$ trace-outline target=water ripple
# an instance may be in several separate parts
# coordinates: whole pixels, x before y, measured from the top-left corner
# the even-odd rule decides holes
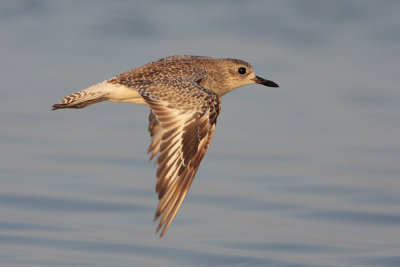
[[[297,214],[295,216],[312,218],[318,220],[333,222],[338,223],[353,223],[359,225],[369,225],[392,226],[400,226],[400,214],[395,214],[372,212],[351,211],[339,210],[331,210],[327,211],[323,211],[309,212],[301,214]]]
[[[2,206],[18,208],[23,209],[32,209],[46,211],[75,212],[111,212],[126,211],[128,212],[140,210],[145,210],[145,206],[141,205],[136,205],[120,203],[113,203],[101,201],[80,200],[67,198],[57,197],[42,196],[26,195],[10,195],[2,194],[0,197],[0,202]]]

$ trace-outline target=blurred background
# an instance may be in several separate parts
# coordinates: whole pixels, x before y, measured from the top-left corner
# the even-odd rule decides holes
[[[186,266],[400,266],[400,52],[400,1],[184,1],[85,1],[7,0],[0,3],[0,211],[0,266]],[[281,87],[277,89],[253,85],[244,87],[224,96],[214,139],[185,201],[165,237],[161,240],[154,233],[156,225],[151,221],[158,201],[154,191],[156,165],[145,155],[150,139],[147,129],[148,107],[129,104],[100,103],[81,110],[50,111],[51,106],[68,94],[154,60],[176,54],[240,58],[251,63],[259,76],[276,81]]]

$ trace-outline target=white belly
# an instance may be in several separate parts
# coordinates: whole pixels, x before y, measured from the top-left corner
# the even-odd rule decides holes
[[[108,84],[107,86],[111,87],[113,88],[107,96],[109,101],[114,102],[130,103],[139,104],[146,104],[146,103],[139,93],[134,89],[121,85]]]

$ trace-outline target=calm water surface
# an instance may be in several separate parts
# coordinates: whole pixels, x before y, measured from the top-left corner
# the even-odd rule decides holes
[[[400,266],[400,52],[400,5],[398,1],[214,1],[203,3],[199,1],[177,2],[80,1],[1,1],[0,6],[0,77],[2,82],[0,93],[0,266],[291,266]],[[147,62],[172,54],[187,54],[242,58],[252,63],[259,75],[277,82],[282,87],[277,89],[248,85],[225,96],[213,142],[200,168],[190,192],[165,238],[159,239],[154,233],[156,225],[151,221],[158,201],[154,193],[155,165],[147,161],[146,150],[150,140],[147,130],[148,107],[127,104],[101,103],[82,110],[51,111],[50,107],[65,95]]]

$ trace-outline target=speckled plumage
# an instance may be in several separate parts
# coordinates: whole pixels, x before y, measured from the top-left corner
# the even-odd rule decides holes
[[[151,110],[148,129],[152,138],[152,142],[148,150],[151,159],[157,157],[156,161],[158,166],[156,189],[159,200],[158,208],[155,214],[155,220],[160,220],[157,230],[162,237],[168,229],[188,191],[201,161],[205,154],[211,141],[219,112],[221,103],[221,96],[234,89],[247,84],[256,83],[272,87],[279,87],[276,83],[256,76],[251,65],[244,61],[236,59],[214,59],[209,57],[189,56],[170,56],[128,71],[112,78],[75,93],[69,95],[62,99],[60,104],[53,105],[53,109],[70,108],[82,108],[95,103],[103,101],[124,102],[148,105]]]

